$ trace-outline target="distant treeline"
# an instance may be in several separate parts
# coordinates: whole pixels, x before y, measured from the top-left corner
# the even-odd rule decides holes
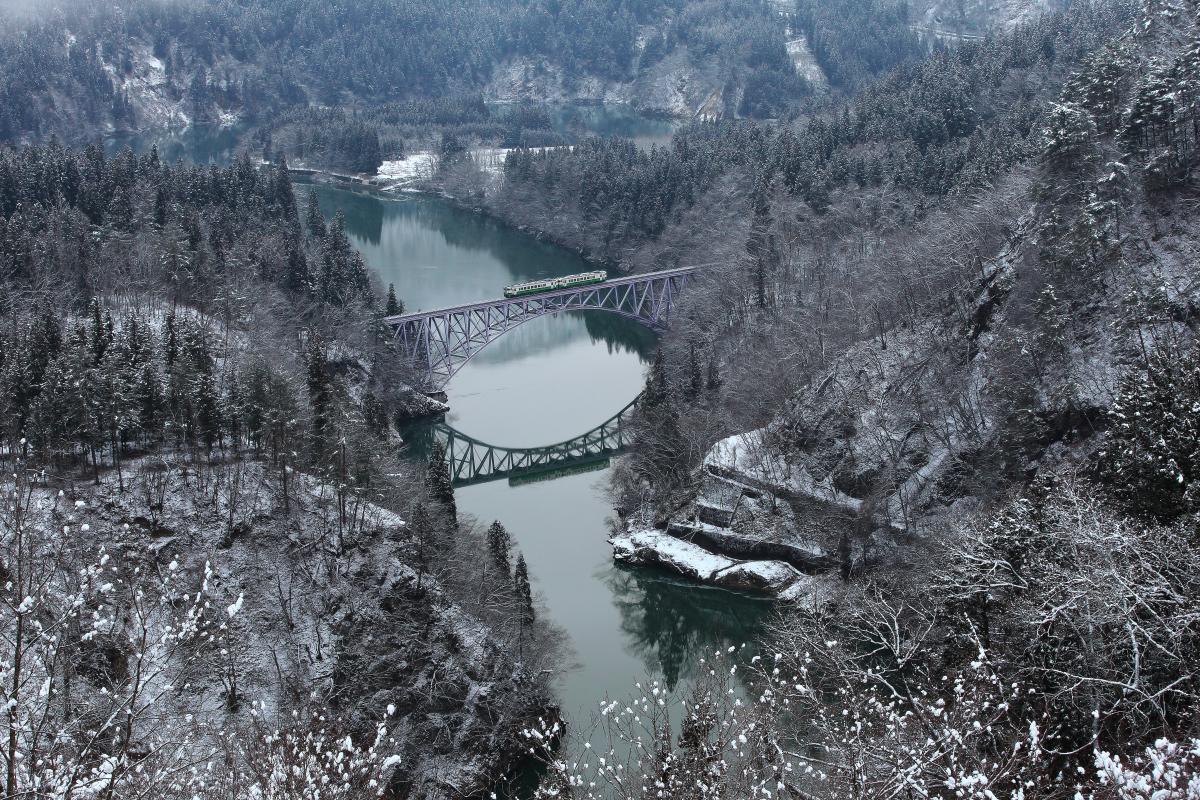
[[[555,130],[553,122],[545,107],[528,104],[513,105],[500,108],[487,106],[479,93],[459,93],[437,98],[424,98],[383,104],[360,112],[306,108],[285,112],[257,131],[254,138],[268,158],[282,156],[312,167],[373,173],[384,160],[404,158],[407,142],[419,142],[419,146],[427,148],[439,144],[443,138],[461,142],[481,142],[503,147],[541,147],[564,144],[563,137]]]
[[[137,0],[119,8],[75,1],[59,12],[34,19],[7,19],[0,46],[0,140],[46,132],[142,125],[124,87],[128,78],[138,75],[137,91],[152,91],[179,110],[178,123],[216,121],[222,113],[234,111],[253,121],[296,106],[338,107],[355,98],[373,102],[438,97],[483,86],[498,63],[515,56],[543,59],[561,71],[566,82],[587,75],[613,80],[632,80],[640,59],[649,64],[683,45],[694,60],[716,63],[733,79],[799,92],[784,45],[784,27],[765,1],[701,0],[464,0],[381,0],[334,6],[312,0],[174,3],[157,0]],[[638,45],[639,31],[648,26],[665,29],[642,55]]]
[[[1112,11],[1087,10],[1051,16],[1005,35],[935,53],[927,59],[897,68],[844,103],[791,127],[736,121],[694,125],[677,132],[671,147],[646,153],[622,141],[589,141],[574,149],[539,152],[518,149],[507,157],[504,192],[494,201],[497,209],[520,206],[525,214],[546,208],[546,220],[521,219],[551,230],[565,207],[581,220],[587,241],[577,243],[609,259],[632,243],[653,238],[729,172],[743,172],[759,198],[774,185],[803,200],[818,213],[829,207],[839,192],[857,187],[888,185],[919,195],[937,197],[983,185],[1032,152],[1035,124],[1044,110],[1042,97],[1021,93],[1029,78],[1036,84],[1065,77],[1115,25]]]

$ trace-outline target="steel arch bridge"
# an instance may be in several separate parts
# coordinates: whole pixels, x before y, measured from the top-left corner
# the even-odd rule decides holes
[[[483,483],[506,478],[518,478],[551,473],[594,463],[623,452],[630,442],[632,434],[629,424],[640,399],[640,395],[609,419],[589,431],[566,441],[541,447],[526,448],[504,447],[487,444],[464,434],[444,423],[434,425],[431,435],[444,445],[453,485],[457,487]]]
[[[556,290],[529,296],[485,301],[429,311],[404,314],[385,318],[402,352],[421,372],[425,391],[440,391],[459,370],[490,343],[509,331],[530,320],[544,315],[577,310],[601,310],[627,317],[659,332],[666,327],[676,297],[686,286],[697,267],[685,267],[612,279],[603,283]]]

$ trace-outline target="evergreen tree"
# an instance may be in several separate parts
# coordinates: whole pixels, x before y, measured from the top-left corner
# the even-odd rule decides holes
[[[511,538],[504,526],[498,521],[494,521],[490,526],[487,533],[487,542],[491,558],[506,580],[511,578],[510,550],[511,546]]]
[[[654,361],[643,392],[640,405],[644,409],[653,409],[665,403],[669,397],[669,387],[666,375],[664,355],[661,346],[656,352]]]
[[[699,364],[695,342],[690,342],[688,370],[689,376],[689,399],[694,400],[698,398],[704,387],[704,381],[702,372]]]
[[[394,284],[389,283],[385,310],[387,316],[396,316],[404,313],[404,305],[396,296]]]
[[[165,316],[163,331],[163,359],[168,371],[173,370],[178,353],[178,343],[176,327],[177,318],[174,307]]]
[[[306,224],[309,234],[315,238],[320,239],[324,239],[327,233],[327,228],[324,216],[321,211],[315,189],[310,188],[308,195],[306,215]]]
[[[183,363],[183,379],[180,383],[183,389],[184,422],[189,441],[197,441],[210,451],[217,443],[221,433],[223,418],[215,370],[215,359],[204,331],[194,324],[187,324],[181,338],[180,359]]]
[[[1114,493],[1134,511],[1165,521],[1200,509],[1200,406],[1200,354],[1183,359],[1165,350],[1151,354],[1146,364],[1126,378],[1110,413],[1111,427],[1097,461],[1099,472],[1111,482]]]
[[[519,604],[520,604],[519,619],[522,628],[531,625],[535,620],[535,611],[533,603],[531,585],[527,566],[523,554],[519,553],[513,575],[514,586],[516,590]]]
[[[440,503],[452,519],[457,515],[456,504],[450,471],[447,461],[445,448],[436,438],[432,445],[426,471],[426,484],[431,497],[436,501]]]
[[[103,359],[110,341],[107,328],[104,322],[101,306],[98,299],[93,298],[89,306],[89,315],[91,322],[90,340],[93,365],[99,365]]]
[[[715,353],[710,354],[707,366],[706,387],[709,393],[715,393],[720,387],[722,382],[719,373],[719,365]]]
[[[139,426],[146,436],[155,440],[161,433],[164,413],[165,412],[160,379],[156,368],[153,362],[146,362],[142,368],[140,378],[137,384],[136,392],[139,411]]]
[[[315,331],[310,331],[308,336],[307,359],[307,384],[312,414],[310,437],[312,458],[319,467],[327,466],[330,453],[330,437],[332,422],[334,390],[332,377],[326,357],[324,343]]]
[[[421,588],[424,575],[428,571],[431,561],[434,542],[434,527],[433,522],[424,503],[419,501],[414,507],[408,523],[408,527],[415,549],[415,557],[418,575],[417,580],[417,589]]]

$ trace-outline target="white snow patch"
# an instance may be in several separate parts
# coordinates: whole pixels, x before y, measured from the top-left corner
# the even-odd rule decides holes
[[[656,564],[698,581],[731,589],[763,592],[780,596],[798,582],[802,582],[808,578],[786,562],[771,560],[757,560],[743,561],[711,552],[698,545],[656,530],[636,529],[614,536],[610,541],[614,549],[614,558],[618,561],[631,564]]]

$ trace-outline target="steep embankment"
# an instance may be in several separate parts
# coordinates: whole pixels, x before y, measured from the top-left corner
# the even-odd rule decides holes
[[[727,545],[700,525],[714,521],[728,531],[831,553],[845,575],[875,561],[902,562],[909,545],[935,536],[1008,496],[1034,478],[1067,470],[1121,483],[1101,435],[1111,426],[1128,428],[1130,406],[1142,408],[1173,374],[1167,363],[1189,364],[1193,357],[1200,305],[1194,258],[1200,250],[1200,229],[1188,211],[1196,203],[1195,62],[1200,55],[1194,9],[1165,5],[1084,61],[1036,128],[1039,151],[1031,178],[1018,173],[973,199],[972,206],[936,216],[939,225],[884,235],[857,267],[899,282],[900,323],[889,325],[881,306],[867,305],[870,335],[849,342],[811,371],[761,430],[720,442],[710,450],[700,473],[703,489],[671,514],[665,530],[698,539],[719,552]],[[1146,457],[1186,484],[1185,453],[1159,454],[1176,447],[1175,411],[1155,420],[1147,411],[1138,416],[1149,429]],[[790,510],[767,516],[737,501],[713,504],[708,487],[718,478],[752,487]],[[1146,497],[1135,504],[1159,517],[1176,512]],[[919,301],[912,288],[923,281],[940,288]],[[816,327],[792,329],[819,338],[829,330]]]
[[[381,721],[389,728],[383,756],[399,756],[398,766],[388,772],[391,783],[414,796],[454,798],[479,795],[521,756],[516,750],[521,727],[553,711],[543,690],[509,659],[494,624],[463,602],[413,556],[413,523],[375,504],[356,499],[344,510],[336,488],[298,473],[283,487],[265,464],[235,458],[206,464],[167,455],[131,460],[93,482],[68,485],[59,500],[53,487],[34,490],[33,504],[42,512],[25,521],[55,539],[51,531],[83,525],[93,546],[120,567],[121,583],[154,597],[155,589],[137,573],[172,573],[174,581],[201,588],[205,606],[219,611],[220,652],[123,652],[120,623],[100,637],[106,673],[125,674],[135,666],[147,674],[188,676],[187,686],[139,710],[133,750],[160,738],[187,745],[200,758],[213,730],[240,730],[257,718],[276,721],[307,703],[326,703],[331,722],[351,731],[369,730]],[[442,546],[472,551],[483,543],[465,538]],[[141,717],[159,719],[155,728],[143,726]]]

